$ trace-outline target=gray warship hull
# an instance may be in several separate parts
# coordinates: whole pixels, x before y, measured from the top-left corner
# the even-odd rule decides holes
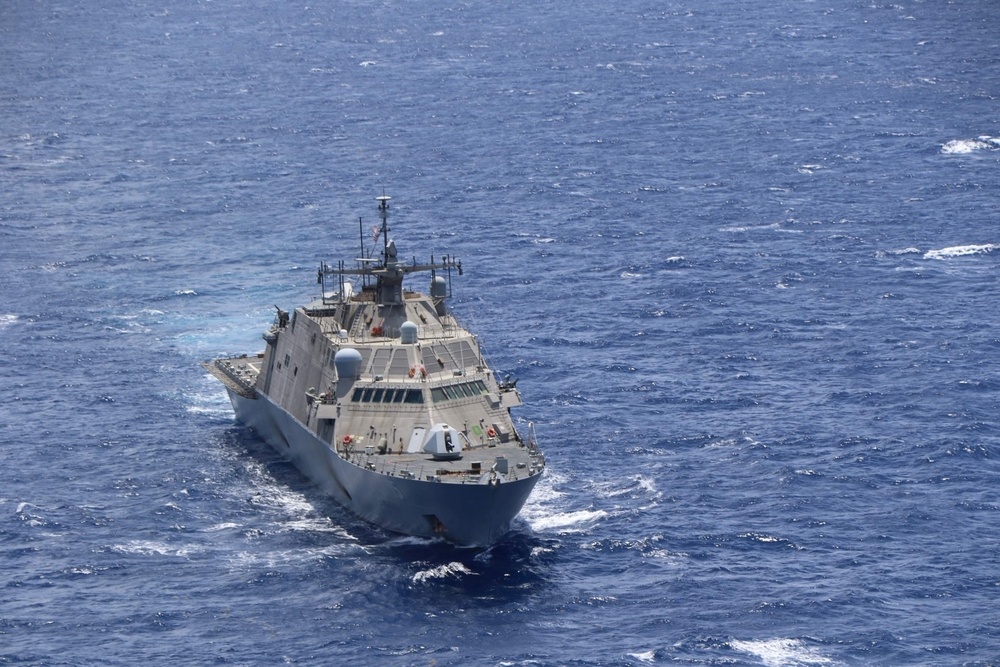
[[[417,467],[406,461],[414,477],[386,474],[355,465],[342,457],[327,443],[321,440],[300,421],[262,395],[250,399],[227,387],[237,419],[254,430],[268,445],[291,462],[326,494],[358,517],[394,532],[431,538],[443,538],[460,545],[481,546],[493,544],[506,533],[540,477],[532,475],[501,483],[431,484],[425,480],[436,469],[432,461]],[[396,466],[397,473],[405,469],[401,466]]]
[[[388,234],[388,197],[378,197],[381,227],[375,227],[375,240],[382,237],[381,259],[362,243],[356,267],[320,265],[320,298],[289,313],[279,308],[273,326],[263,334],[265,350],[255,355],[242,354],[208,361],[204,367],[226,387],[238,419],[258,432],[262,438],[352,513],[388,530],[417,536],[438,537],[461,545],[488,546],[505,534],[544,471],[545,461],[530,423],[519,431],[510,410],[523,404],[514,379],[499,381],[481,351],[478,340],[448,311],[452,272],[462,273],[461,262],[450,256],[420,264],[403,262]],[[431,273],[428,293],[403,288],[404,277],[418,273]]]

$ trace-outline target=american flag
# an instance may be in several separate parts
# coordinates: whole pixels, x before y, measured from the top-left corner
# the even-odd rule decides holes
[[[381,230],[378,226],[373,226],[372,229],[373,238],[373,242],[377,242],[378,239],[380,234]]]

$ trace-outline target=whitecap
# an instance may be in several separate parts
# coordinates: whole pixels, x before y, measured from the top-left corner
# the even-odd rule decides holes
[[[876,257],[880,257],[915,254],[921,254],[921,251],[917,247],[905,247],[907,248],[883,251],[878,251],[875,253]]]
[[[356,541],[356,538],[348,533],[343,527],[338,525],[327,517],[318,517],[314,518],[305,518],[289,521],[282,524],[282,529],[293,531],[316,532],[321,532],[332,533],[346,540]]]
[[[232,412],[227,403],[226,406],[215,407],[195,406],[187,406],[186,411],[191,414],[199,414],[223,418],[231,416]]]
[[[451,577],[460,577],[464,575],[470,575],[475,574],[463,564],[459,562],[452,562],[450,563],[416,573],[412,579],[413,583],[423,583],[429,580],[436,579],[441,579]]]
[[[30,510],[39,510],[40,508],[28,502],[21,502],[18,505],[15,513],[19,519],[26,522],[29,526],[36,527],[46,526],[47,524],[43,517]]]
[[[773,640],[744,641],[734,640],[729,643],[736,650],[756,656],[768,667],[804,667],[814,665],[832,665],[836,664],[833,660],[820,654],[815,648],[806,645],[799,640],[789,639],[771,639]]]
[[[766,230],[775,230],[780,228],[779,223],[774,222],[762,225],[739,225],[720,228],[719,231],[728,233],[737,232],[744,232]]]
[[[776,543],[784,541],[782,538],[760,533],[749,532],[740,534],[739,537],[746,538],[765,543]]]
[[[531,549],[530,554],[531,558],[535,559],[542,556],[550,554],[555,552],[555,549],[548,547],[536,546]]]
[[[628,656],[636,659],[641,662],[647,663],[651,663],[655,662],[655,651],[653,650],[643,652],[639,653],[627,653]]]
[[[657,498],[661,496],[652,478],[641,475],[633,475],[624,480],[620,480],[609,483],[596,483],[595,486],[599,495],[606,498],[611,498],[624,496],[643,495],[647,495]]]
[[[982,143],[974,140],[953,140],[944,144],[941,149],[941,154],[965,154],[970,153],[985,147]]]
[[[587,526],[607,516],[607,512],[603,510],[580,510],[578,511],[537,516],[530,518],[526,517],[533,530],[537,531],[556,530],[562,532],[583,532]]]
[[[216,524],[205,529],[204,528],[205,532],[216,532],[220,531],[229,530],[240,527],[240,524],[232,522],[223,522],[225,523]]]
[[[119,553],[135,555],[150,556],[171,556],[187,558],[193,549],[189,546],[184,546],[176,547],[165,543],[145,540],[136,540],[123,544],[111,545],[111,550]]]
[[[972,244],[974,245],[955,246],[934,250],[927,251],[923,256],[924,259],[933,259],[942,260],[956,257],[980,254],[986,254],[1000,248],[999,244]]]
[[[968,154],[979,150],[1000,148],[1000,138],[984,135],[974,139],[961,139],[949,141],[944,144],[941,149],[941,153],[946,154]]]
[[[189,403],[186,407],[186,411],[191,414],[201,414],[229,418],[232,416],[232,406],[225,392],[221,390],[214,390],[210,392],[203,392],[193,393],[185,395],[185,401]]]
[[[304,494],[298,493],[275,484],[269,484],[265,482],[257,489],[257,493],[253,495],[251,502],[258,505],[272,509],[283,511],[289,514],[303,516],[316,512],[315,508]]]
[[[18,321],[18,316],[13,314],[2,314],[0,317],[0,330],[4,329]]]
[[[347,551],[347,545],[339,544],[332,544],[319,548],[299,548],[266,552],[239,552],[229,559],[229,565],[237,570],[254,569],[262,568],[267,569],[274,569],[281,566],[314,562],[319,560],[341,556]]]

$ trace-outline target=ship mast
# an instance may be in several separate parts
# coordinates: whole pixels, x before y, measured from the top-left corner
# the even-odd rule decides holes
[[[383,252],[383,264],[388,263],[388,250],[389,240],[388,233],[389,229],[387,223],[389,214],[388,209],[388,203],[391,199],[390,196],[383,195],[376,198],[379,203],[378,208],[380,217],[382,221],[381,229],[381,233],[383,240],[384,247]]]
[[[335,267],[322,263],[318,272],[317,281],[323,285],[323,300],[327,303],[326,290],[326,277],[336,275],[340,288],[334,298],[340,304],[350,299],[350,291],[345,284],[345,276],[353,275],[361,276],[364,281],[372,277],[376,278],[375,299],[379,305],[400,305],[404,303],[403,280],[406,275],[416,272],[429,271],[432,276],[432,297],[441,300],[451,295],[450,283],[452,269],[457,269],[459,275],[463,274],[461,262],[455,258],[446,255],[441,261],[436,262],[431,258],[430,263],[418,264],[414,258],[413,264],[405,264],[399,260],[395,242],[388,237],[390,229],[388,225],[389,209],[388,203],[392,197],[384,195],[375,198],[379,203],[378,208],[381,224],[377,231],[382,235],[383,249],[381,263],[374,259],[365,257],[362,231],[362,256],[358,259],[359,267],[355,269],[348,269],[342,260]],[[437,269],[447,272],[447,278],[440,286],[435,279]],[[369,290],[367,283],[363,289]]]

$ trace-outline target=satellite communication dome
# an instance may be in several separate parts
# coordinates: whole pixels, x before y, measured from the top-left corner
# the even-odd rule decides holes
[[[430,291],[430,296],[433,298],[445,298],[447,295],[447,282],[442,276],[436,276],[431,280]]]
[[[417,343],[418,337],[418,325],[410,321],[406,321],[400,326],[401,342],[404,344],[413,344]]]
[[[335,353],[334,362],[339,379],[355,380],[359,376],[362,360],[362,356],[356,349],[348,348],[344,348]]]

